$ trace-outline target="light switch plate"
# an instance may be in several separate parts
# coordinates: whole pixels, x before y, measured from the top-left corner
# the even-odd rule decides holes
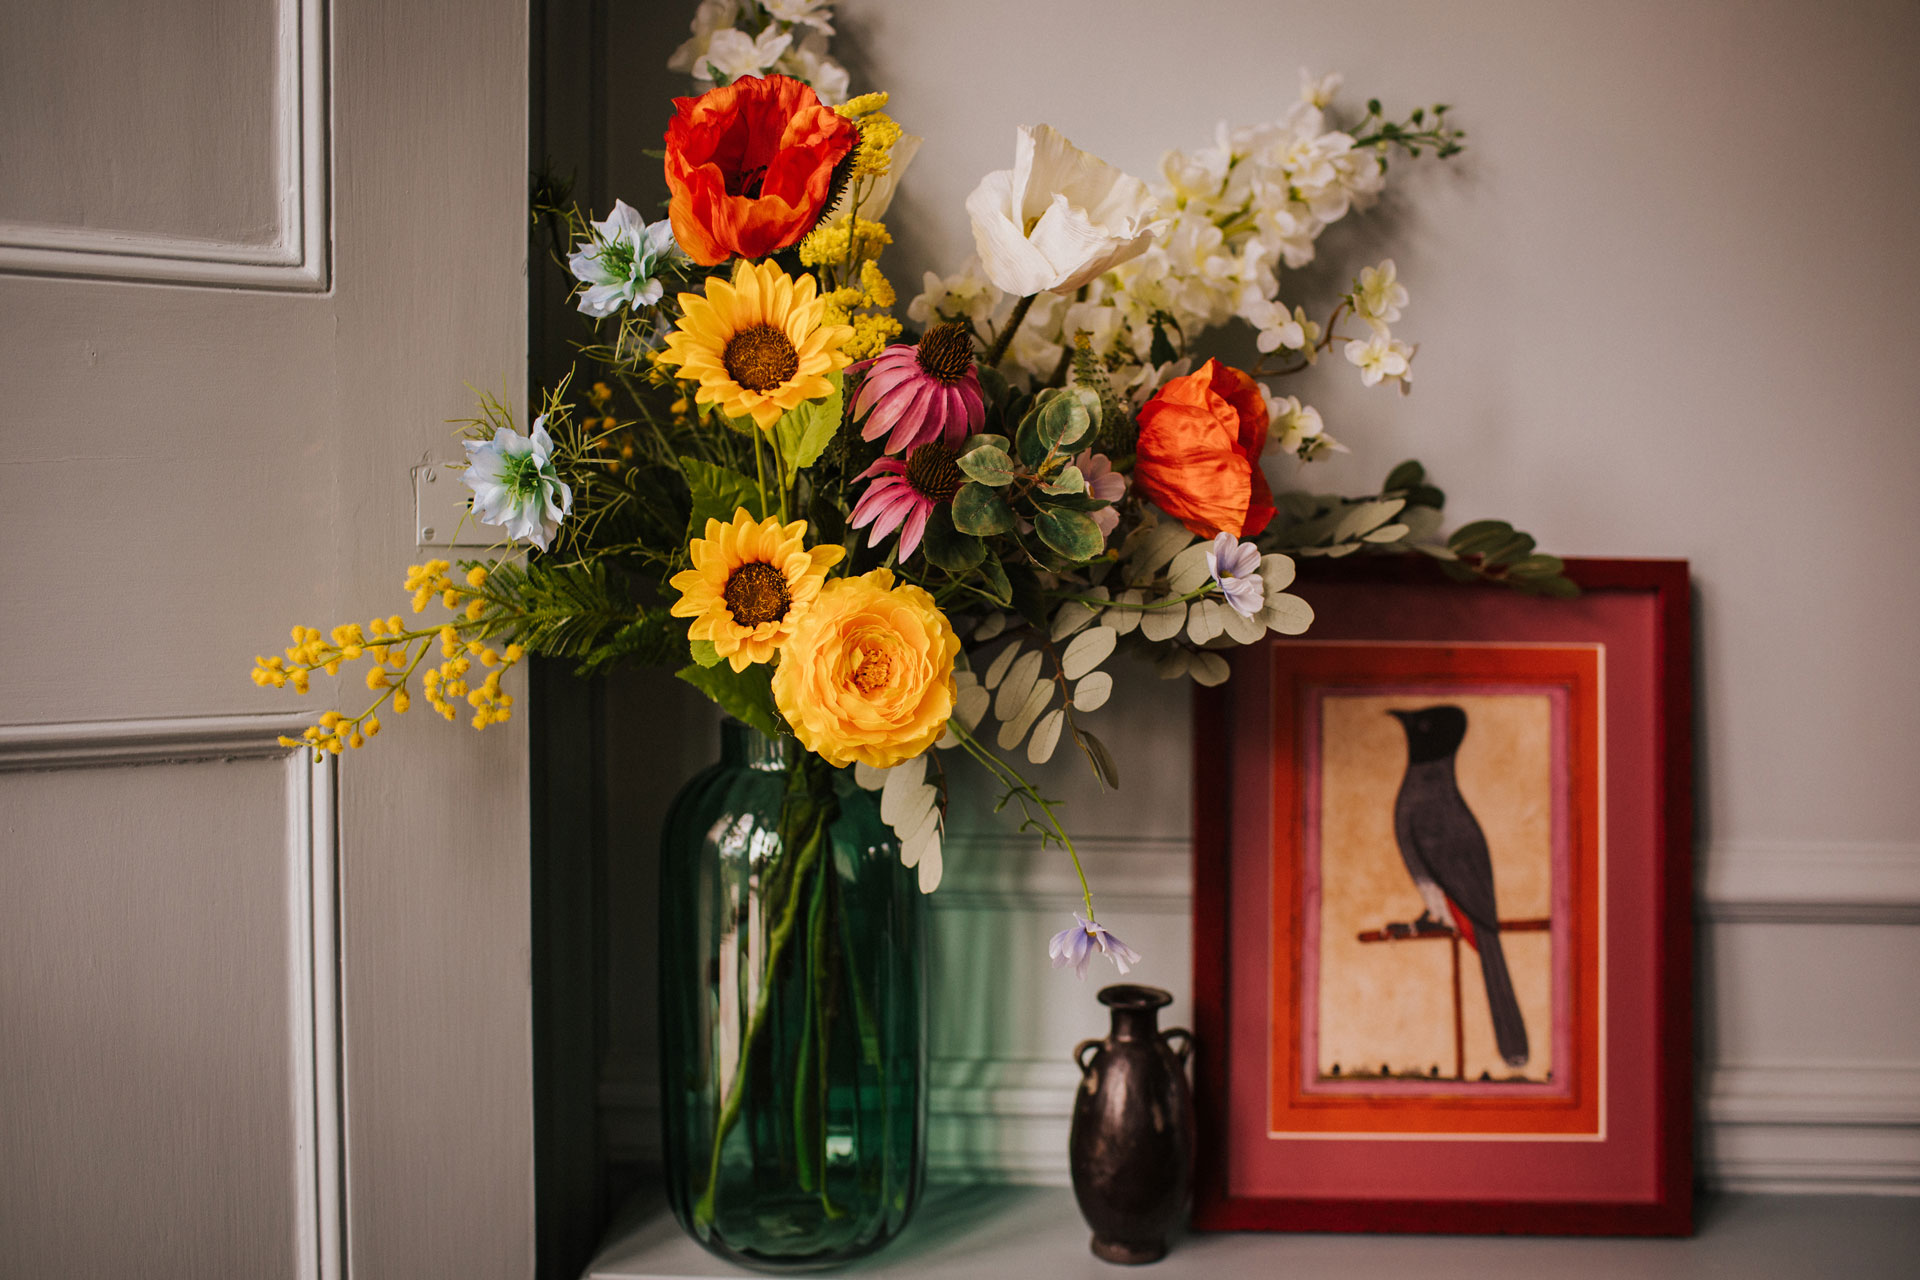
[[[411,469],[416,505],[416,538],[418,547],[457,548],[483,548],[495,546],[500,541],[498,529],[483,524],[472,516],[469,507],[472,491],[464,482],[457,467],[446,462],[428,460]]]

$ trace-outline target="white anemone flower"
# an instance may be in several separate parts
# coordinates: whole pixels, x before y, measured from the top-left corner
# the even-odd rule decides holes
[[[996,286],[1015,296],[1072,292],[1109,269],[1144,252],[1164,223],[1156,218],[1157,201],[1146,184],[1078,148],[1048,125],[1019,128],[1014,168],[986,174],[965,203],[985,273]]]
[[[831,21],[831,0],[760,0],[772,18],[793,25],[810,27],[822,35],[831,35],[835,33]]]
[[[714,32],[695,70],[696,79],[731,82],[745,76],[759,76],[770,70],[785,52],[792,41],[791,33],[780,31],[776,25],[769,25],[756,39],[734,27]]]
[[[719,31],[731,28],[740,15],[741,6],[738,0],[702,0],[690,25],[692,37],[677,48],[667,63],[669,70],[693,73],[704,79],[704,60],[713,37]]]
[[[597,318],[613,314],[625,307],[636,309],[659,302],[664,287],[654,274],[678,248],[666,218],[647,226],[638,212],[618,199],[605,221],[591,223],[594,235],[568,258],[569,269],[585,286],[578,304],[580,311]]]
[[[572,501],[570,487],[559,479],[551,460],[553,444],[544,426],[544,415],[535,420],[529,434],[524,436],[508,427],[500,427],[489,440],[464,442],[469,461],[463,479],[473,489],[472,512],[482,523],[504,527],[509,538],[528,540],[544,552],[561,521],[570,513]]]
[[[850,82],[847,70],[827,55],[828,43],[825,37],[817,32],[810,32],[797,44],[791,45],[774,65],[774,70],[800,80],[811,86],[822,104],[835,106],[847,101]]]

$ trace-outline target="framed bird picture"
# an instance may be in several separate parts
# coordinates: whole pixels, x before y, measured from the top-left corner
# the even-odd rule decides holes
[[[1196,1228],[1578,1234],[1685,1234],[1691,1230],[1691,638],[1687,567],[1680,561],[1569,561],[1579,598],[1552,599],[1447,581],[1429,564],[1394,561],[1332,565],[1300,585],[1319,618],[1310,634],[1239,651],[1231,681],[1196,702],[1194,977],[1200,1134],[1194,1218]]]

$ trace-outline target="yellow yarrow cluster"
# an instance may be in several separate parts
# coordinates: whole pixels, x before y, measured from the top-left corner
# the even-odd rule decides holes
[[[836,106],[834,110],[845,118],[856,120],[880,110],[889,104],[890,96],[886,91],[877,91],[855,96]]]
[[[861,142],[855,150],[851,172],[854,178],[885,175],[891,171],[891,151],[903,135],[903,128],[890,117],[882,113],[876,113],[861,122],[860,129]]]
[[[855,177],[884,175],[890,171],[890,153],[903,134],[901,126],[883,111],[889,100],[886,92],[875,92],[853,98],[835,108],[843,117],[858,122],[860,142],[854,153],[851,173]]]
[[[857,261],[876,259],[893,241],[884,223],[856,217],[850,225],[845,219],[821,223],[802,240],[798,249],[802,265],[809,267],[839,267]]]
[[[412,593],[412,612],[421,613],[436,600],[457,618],[437,626],[409,629],[398,615],[334,627],[326,636],[313,627],[294,626],[284,656],[257,656],[252,678],[258,686],[309,691],[312,672],[337,675],[342,665],[366,657],[373,659],[364,679],[368,690],[380,696],[357,717],[328,710],[298,738],[280,737],[282,746],[312,748],[316,758],[361,746],[381,730],[377,711],[389,704],[397,715],[410,708],[409,680],[438,640],[443,661],[422,676],[423,692],[431,705],[450,721],[456,715],[451,699],[464,696],[473,710],[472,725],[477,729],[509,719],[513,698],[501,689],[501,674],[526,656],[520,644],[509,644],[499,651],[484,642],[485,635],[499,627],[499,618],[489,616],[489,601],[483,592],[489,573],[477,565],[456,581],[449,561],[436,559],[409,567],[404,588]],[[469,690],[466,678],[475,658],[489,671],[479,686]]]
[[[902,325],[896,318],[883,313],[861,313],[850,320],[854,333],[843,348],[853,360],[863,360],[878,355],[889,343],[902,332]]]
[[[825,296],[827,322],[851,326],[854,335],[841,348],[850,360],[864,360],[880,353],[890,340],[902,333],[901,323],[886,311],[897,302],[897,292],[873,259],[860,262],[856,283],[831,290]],[[884,228],[879,224],[862,222],[862,226],[879,228],[884,236]],[[840,243],[847,242],[843,227]]]

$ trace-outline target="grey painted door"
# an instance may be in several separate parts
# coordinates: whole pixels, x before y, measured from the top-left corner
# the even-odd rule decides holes
[[[526,7],[515,0],[62,0],[0,0],[0,859],[0,1275],[54,1277],[481,1277],[529,1275],[533,1258],[524,724],[479,733],[413,712],[362,752],[317,767],[275,743],[327,707],[365,694],[357,679],[296,696],[256,690],[246,677],[255,653],[274,653],[295,622],[319,626],[406,611],[400,581],[415,552],[408,467],[443,452],[477,385],[517,394],[524,377]]]

